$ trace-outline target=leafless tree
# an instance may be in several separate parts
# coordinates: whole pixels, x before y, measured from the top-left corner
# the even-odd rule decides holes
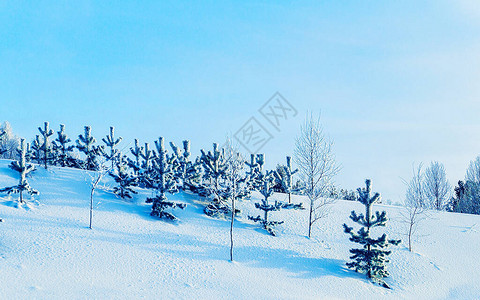
[[[446,172],[444,166],[439,162],[436,161],[431,163],[429,167],[426,168],[425,173],[424,184],[424,189],[426,201],[431,208],[439,210],[443,210],[446,204],[449,199],[452,188],[448,181],[446,177]]]
[[[335,156],[333,152],[333,141],[325,136],[323,129],[320,123],[320,117],[314,117],[311,115],[306,117],[304,124],[301,126],[300,135],[296,138],[295,153],[295,158],[299,171],[301,177],[305,184],[306,189],[305,193],[308,197],[310,202],[308,228],[308,237],[311,237],[311,231],[312,227],[315,222],[328,214],[329,206],[334,200],[330,198],[326,197],[328,189],[333,183],[333,179],[340,169],[335,160]]]
[[[234,245],[233,234],[233,228],[235,216],[236,208],[236,201],[239,196],[242,192],[242,187],[246,189],[245,182],[245,176],[243,171],[245,164],[245,162],[242,156],[239,152],[238,147],[228,138],[224,146],[224,154],[226,167],[225,174],[225,180],[222,185],[224,185],[227,197],[230,198],[231,204],[231,212],[230,235],[230,260],[233,261],[233,249]]]
[[[94,194],[96,190],[100,187],[100,183],[103,177],[108,174],[111,170],[111,169],[107,167],[106,160],[102,157],[101,156],[98,163],[98,167],[99,166],[97,171],[88,171],[86,168],[85,171],[88,175],[88,181],[90,185],[90,199],[89,222],[89,229],[92,229],[93,214],[94,204]]]
[[[467,170],[466,176],[465,179],[466,182],[470,181],[475,182],[480,182],[480,156],[478,156],[475,160],[471,161]]]
[[[0,132],[4,133],[1,139],[0,140],[0,149],[2,153],[0,156],[0,158],[9,159],[16,159],[18,155],[17,150],[20,146],[19,142],[19,138],[13,134],[12,129],[9,122],[5,121],[0,127]]]
[[[406,224],[406,233],[408,240],[408,245],[409,251],[412,251],[412,247],[413,239],[421,222],[428,217],[428,212],[425,193],[424,182],[424,175],[422,172],[422,163],[417,168],[413,167],[413,177],[409,182],[405,182],[407,187],[405,198],[405,211],[402,211],[402,222]]]

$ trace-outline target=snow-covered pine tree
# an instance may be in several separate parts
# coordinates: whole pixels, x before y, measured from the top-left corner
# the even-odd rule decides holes
[[[98,170],[99,166],[97,159],[97,154],[102,153],[103,148],[95,146],[96,140],[92,135],[90,126],[85,126],[84,129],[85,130],[84,135],[79,135],[76,141],[77,145],[76,146],[79,151],[84,153],[86,157],[84,164],[84,168],[88,170],[92,170],[94,171]]]
[[[26,161],[27,163],[31,162],[32,158],[32,156],[31,158],[32,152],[31,148],[30,143],[26,143],[26,156],[25,154]]]
[[[201,168],[198,161],[190,162],[190,141],[184,139],[183,144],[183,150],[181,150],[172,142],[169,143],[175,156],[178,166],[176,170],[175,176],[179,190],[186,190],[195,191],[199,184],[201,179]]]
[[[122,156],[116,160],[116,167],[115,171],[112,170],[109,174],[115,181],[119,185],[112,188],[115,194],[123,199],[128,198],[132,198],[132,194],[137,194],[137,192],[131,187],[135,186],[138,179],[138,177],[129,173],[128,168],[126,156]]]
[[[141,154],[144,148],[139,146],[138,139],[135,139],[134,143],[134,147],[130,147],[130,151],[136,160],[133,160],[127,157],[128,165],[131,169],[132,167],[135,176],[138,176],[141,168],[141,163],[140,158],[141,160]]]
[[[71,154],[75,147],[76,146],[68,144],[71,143],[71,139],[66,135],[65,130],[65,125],[60,123],[60,129],[57,133],[56,139],[52,142],[53,150],[55,154],[55,165],[63,167],[75,167],[75,160]]]
[[[373,281],[378,283],[384,287],[389,288],[389,286],[382,280],[389,275],[385,265],[389,261],[387,257],[392,252],[387,250],[389,245],[398,245],[401,240],[389,240],[385,233],[380,237],[376,239],[370,236],[370,230],[375,227],[382,227],[386,225],[388,219],[385,211],[382,212],[376,211],[374,217],[372,214],[372,205],[380,200],[380,194],[376,193],[371,197],[371,181],[366,179],[366,189],[357,188],[359,196],[358,201],[364,205],[366,210],[365,215],[361,214],[357,215],[355,211],[352,211],[350,217],[353,221],[363,226],[355,233],[352,227],[347,226],[347,224],[343,224],[345,233],[350,234],[350,241],[360,244],[363,248],[351,249],[352,256],[350,257],[353,261],[346,264],[349,268],[356,270],[356,272],[365,273],[367,277]]]
[[[279,184],[281,188],[282,192],[288,194],[288,203],[291,203],[291,193],[294,192],[293,185],[294,187],[293,176],[294,174],[298,172],[298,168],[292,171],[291,164],[291,157],[287,155],[286,159],[287,163],[286,166],[280,165],[278,165],[274,173],[277,184]]]
[[[54,131],[53,130],[49,128],[49,122],[44,122],[44,128],[38,127],[38,129],[40,133],[43,137],[43,145],[42,143],[43,156],[42,161],[44,165],[44,168],[47,169],[47,165],[52,159],[52,149],[51,145],[49,141],[49,137],[53,135]]]
[[[263,219],[259,214],[257,217],[247,216],[251,220],[260,223],[272,236],[276,236],[276,232],[274,231],[274,227],[284,223],[284,221],[272,221],[268,219],[269,212],[282,210],[282,208],[291,209],[303,209],[302,203],[298,204],[291,204],[283,203],[276,201],[272,204],[269,203],[269,198],[273,195],[274,191],[275,177],[274,179],[273,171],[266,171],[265,173],[261,172],[257,179],[262,184],[258,191],[262,194],[263,198],[261,203],[255,203],[255,207],[263,211],[264,215]]]
[[[141,169],[139,173],[139,182],[141,187],[148,188],[153,188],[154,186],[154,169],[153,162],[155,158],[155,154],[154,151],[149,149],[149,144],[145,142],[145,146],[143,150],[140,154],[143,160],[141,164]]]
[[[211,202],[205,207],[204,211],[207,215],[212,216],[221,217],[231,212],[226,202],[226,199],[223,193],[224,190],[220,183],[221,179],[225,177],[225,173],[227,168],[225,157],[223,149],[219,149],[217,143],[213,143],[213,151],[205,152],[202,148],[200,161],[201,161],[204,172],[204,184],[207,197],[211,197]]]
[[[3,144],[4,144],[3,142],[6,137],[6,131],[2,129],[0,129],[0,155],[2,155],[7,152],[7,149],[4,149]]]
[[[261,179],[263,170],[263,166],[265,162],[264,154],[251,154],[251,161],[249,162],[245,162],[248,167],[249,167],[249,171],[247,173],[249,180],[248,185],[251,191],[252,190],[253,190],[262,188],[262,183]]]
[[[39,135],[36,135],[35,139],[32,142],[30,151],[29,155],[30,161],[31,161],[35,160],[39,165],[41,162],[42,144],[43,144]]]
[[[28,174],[35,170],[34,164],[27,163],[26,158],[26,147],[25,140],[21,138],[20,149],[18,149],[19,157],[18,161],[14,161],[8,166],[13,170],[18,172],[20,176],[19,183],[18,185],[1,189],[0,188],[0,192],[4,192],[8,194],[15,193],[19,193],[19,203],[22,204],[26,202],[23,198],[23,192],[27,192],[31,195],[35,195],[39,192],[31,188],[26,178]]]
[[[147,198],[147,203],[153,203],[152,206],[151,216],[173,220],[177,219],[172,213],[164,211],[167,208],[185,208],[186,204],[179,204],[171,201],[167,201],[166,193],[174,193],[178,192],[174,178],[173,162],[172,157],[167,157],[167,151],[164,144],[164,138],[160,137],[158,141],[155,142],[157,150],[156,158],[153,162],[153,168],[155,172],[155,186],[157,195],[152,198]]]
[[[115,139],[114,134],[114,127],[110,127],[110,134],[106,136],[107,137],[102,139],[102,140],[110,150],[109,153],[105,152],[104,155],[107,160],[107,161],[111,161],[112,169],[113,171],[116,162],[119,156],[121,155],[118,149],[114,148],[122,141],[122,137]]]

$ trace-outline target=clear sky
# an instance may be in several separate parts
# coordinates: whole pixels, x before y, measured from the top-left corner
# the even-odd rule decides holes
[[[213,141],[223,141],[226,135],[234,133],[253,116],[274,136],[262,149],[270,167],[284,160],[284,155],[292,154],[295,137],[307,111],[321,112],[324,129],[334,141],[338,161],[343,167],[336,181],[341,187],[354,188],[362,186],[365,178],[372,178],[375,189],[387,199],[402,201],[405,187],[400,178],[409,179],[413,163],[439,161],[444,162],[451,184],[463,178],[468,162],[480,154],[480,5],[477,0],[433,1],[302,1],[301,5],[294,1],[196,1],[0,1],[0,120],[8,120],[17,135],[32,139],[43,121],[49,121],[55,129],[63,122],[70,137],[76,137],[85,125],[91,125],[98,141],[112,124],[125,140],[123,147],[130,146],[134,138],[151,142],[160,135],[179,144],[185,138],[191,139],[193,150],[210,147]],[[258,109],[278,90],[298,111],[297,116],[284,121],[277,131],[259,114]]]

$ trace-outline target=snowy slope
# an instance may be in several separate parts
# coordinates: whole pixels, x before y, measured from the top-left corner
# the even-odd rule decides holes
[[[342,228],[344,222],[353,225],[347,217],[352,209],[363,211],[359,203],[339,200],[333,207],[329,217],[318,223],[312,239],[306,238],[307,211],[285,211],[271,215],[286,221],[278,227],[278,237],[272,237],[247,220],[247,213],[258,215],[252,200],[239,203],[243,212],[242,219],[235,226],[235,263],[229,263],[229,221],[209,218],[202,213],[203,204],[194,195],[180,194],[169,197],[189,204],[184,211],[175,210],[180,222],[168,223],[149,217],[150,206],[143,203],[149,191],[143,191],[131,201],[122,201],[107,191],[98,191],[92,229],[88,229],[89,187],[89,174],[83,171],[50,167],[49,171],[39,168],[30,180],[30,185],[41,192],[37,203],[28,208],[14,208],[8,196],[0,195],[0,217],[4,219],[0,226],[0,299],[73,299],[84,298],[211,299],[398,299],[479,299],[480,293],[480,216],[434,212],[421,228],[420,239],[414,246],[416,252],[410,253],[403,244],[393,249],[389,266],[391,277],[386,280],[393,289],[388,290],[368,282],[364,277],[345,268],[352,245]],[[386,229],[391,237],[403,238],[403,224],[397,220],[402,208],[379,205],[375,209],[387,210],[391,221]],[[17,182],[16,173],[7,168],[9,161],[0,160],[0,188]],[[286,195],[276,194],[277,199],[284,199]],[[303,201],[302,197],[294,197],[295,202]],[[113,183],[105,180],[106,187]]]

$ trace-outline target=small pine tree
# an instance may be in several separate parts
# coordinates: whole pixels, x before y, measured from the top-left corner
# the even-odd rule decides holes
[[[44,164],[44,168],[47,169],[47,165],[52,159],[52,148],[49,141],[49,137],[53,135],[53,130],[49,128],[49,122],[44,122],[44,128],[38,127],[38,129],[40,133],[43,137],[43,145],[42,143],[43,156],[42,160]]]
[[[105,159],[106,157],[107,161],[111,161],[112,169],[113,171],[116,162],[120,154],[119,150],[115,148],[122,140],[122,137],[115,139],[114,134],[114,127],[110,127],[110,134],[106,136],[107,137],[102,139],[102,140],[110,150],[110,152],[108,153],[104,153]]]
[[[294,188],[293,175],[298,172],[298,168],[292,171],[291,164],[291,157],[287,155],[286,159],[287,163],[286,166],[277,166],[276,170],[274,173],[277,184],[281,187],[281,191],[284,193],[288,194],[288,203],[291,203],[291,195],[293,191],[294,193]]]
[[[179,189],[184,191],[187,190],[193,191],[197,188],[201,178],[201,169],[198,161],[192,162],[190,159],[191,152],[190,151],[190,141],[186,140],[183,143],[183,150],[180,150],[172,141],[170,143],[177,165],[175,176],[177,180],[177,184]]]
[[[116,165],[116,172],[113,171],[109,173],[113,178],[118,185],[118,186],[114,187],[113,190],[115,194],[123,199],[128,198],[132,198],[132,194],[137,194],[137,192],[131,188],[136,185],[137,180],[137,176],[128,173],[128,168],[126,160],[126,156],[122,156],[117,160]]]
[[[66,135],[65,130],[65,125],[61,123],[60,129],[57,133],[57,138],[52,142],[53,148],[55,155],[55,165],[63,167],[75,167],[75,160],[71,154],[75,147],[76,146],[68,144],[71,143],[71,139]]]
[[[165,208],[169,207],[174,208],[178,207],[183,209],[186,205],[182,204],[177,204],[167,200],[166,193],[176,193],[178,190],[174,178],[174,165],[171,157],[166,156],[167,150],[165,149],[163,137],[160,137],[158,141],[155,142],[157,150],[156,158],[153,162],[153,168],[155,172],[155,186],[157,194],[154,198],[147,198],[147,203],[153,203],[152,206],[151,216],[152,216],[174,220],[175,218],[171,213],[165,212]]]
[[[130,148],[130,152],[131,152],[135,159],[136,160],[133,160],[129,158],[127,158],[128,162],[128,166],[133,169],[134,175],[138,176],[141,169],[141,156],[143,149],[144,148],[139,146],[138,139],[135,139],[135,146]]]
[[[225,173],[227,168],[225,157],[223,149],[219,149],[217,143],[213,143],[213,151],[206,152],[201,149],[201,156],[200,160],[204,171],[204,180],[205,196],[212,198],[210,203],[205,207],[204,211],[207,215],[212,216],[221,217],[231,212],[226,202],[226,198],[223,192],[220,180],[225,177]]]
[[[370,237],[370,230],[375,227],[382,227],[386,225],[387,221],[386,211],[380,212],[376,211],[374,216],[372,216],[372,205],[380,200],[380,193],[371,196],[371,181],[366,179],[366,189],[357,189],[359,196],[359,201],[364,205],[366,210],[365,215],[361,214],[357,215],[355,211],[351,212],[350,218],[355,222],[362,226],[356,234],[352,228],[345,224],[343,225],[345,233],[350,234],[350,241],[363,245],[363,247],[358,249],[351,249],[352,256],[350,257],[353,261],[346,264],[349,268],[356,270],[356,272],[365,273],[367,277],[373,281],[378,283],[387,288],[390,287],[382,280],[389,275],[385,265],[389,261],[386,257],[390,255],[391,251],[386,250],[390,244],[395,245],[399,244],[401,240],[388,240],[386,233],[377,239]]]
[[[84,135],[79,135],[77,141],[76,139],[77,146],[76,146],[79,151],[84,153],[86,157],[85,163],[84,164],[84,168],[95,171],[99,169],[99,165],[97,159],[97,155],[103,152],[103,148],[95,146],[95,142],[96,142],[95,138],[91,134],[91,126],[84,126],[85,131]]]
[[[2,129],[0,129],[0,155],[2,155],[7,152],[7,149],[4,149],[3,144],[4,144],[3,142],[6,137],[6,131]]]
[[[18,172],[20,176],[19,183],[18,185],[1,189],[0,188],[0,192],[4,192],[8,194],[15,193],[19,193],[19,203],[23,204],[27,202],[23,199],[23,192],[27,192],[31,195],[35,195],[39,192],[31,188],[27,180],[27,175],[35,170],[34,165],[27,163],[26,158],[26,149],[25,140],[21,139],[20,149],[18,149],[19,157],[18,161],[14,161],[8,166],[13,170]]]
[[[167,211],[164,211],[168,208],[174,209],[177,208],[184,209],[186,206],[186,204],[173,202],[171,201],[167,201],[167,200],[166,196],[162,195],[155,195],[157,196],[151,198],[147,198],[146,203],[153,203],[151,215],[162,219],[175,220],[178,218],[171,213]],[[155,211],[154,212],[153,207],[155,207]]]
[[[28,157],[30,158],[30,162],[31,161],[35,160],[39,165],[41,162],[42,144],[43,144],[39,135],[36,135],[35,139],[33,140],[30,148],[30,152],[28,155]]]
[[[263,211],[264,215],[263,219],[259,214],[257,217],[247,216],[251,220],[260,223],[272,236],[276,236],[276,232],[274,231],[274,227],[284,223],[284,221],[273,221],[268,219],[269,212],[282,210],[282,208],[291,209],[303,209],[302,203],[298,204],[290,204],[282,203],[277,201],[273,204],[269,204],[269,198],[273,195],[274,191],[274,184],[275,180],[274,178],[273,171],[269,171],[264,173],[260,173],[257,179],[258,181],[262,182],[262,188],[257,190],[262,194],[263,198],[261,203],[255,203],[255,207]]]
[[[149,149],[149,144],[145,143],[144,151],[140,153],[140,157],[141,156],[143,160],[141,165],[141,169],[139,173],[139,182],[142,187],[149,188],[153,188],[154,186],[154,182],[153,184],[154,179],[154,175],[153,162],[155,158],[155,155],[153,151]]]
[[[247,173],[249,180],[247,184],[251,190],[261,189],[263,184],[261,177],[262,179],[263,166],[265,162],[264,154],[251,154],[251,161],[249,162],[245,162],[245,163],[250,169]]]

